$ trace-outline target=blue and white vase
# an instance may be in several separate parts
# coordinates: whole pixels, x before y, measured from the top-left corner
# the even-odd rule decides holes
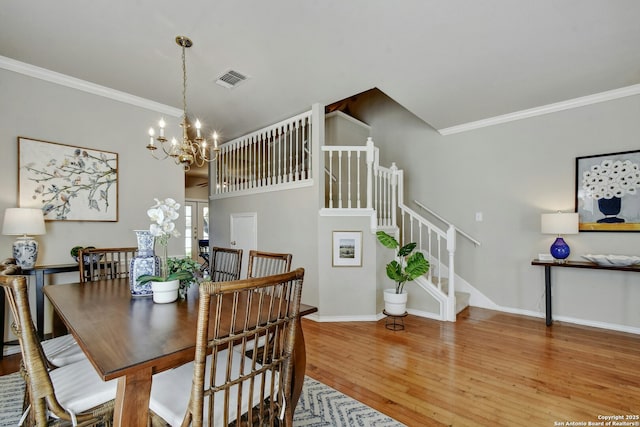
[[[160,261],[159,257],[155,255],[154,249],[155,243],[155,237],[147,230],[134,230],[137,238],[138,252],[136,256],[131,261],[129,275],[131,295],[134,297],[148,297],[153,295],[150,281],[144,284],[139,283],[137,278],[143,275],[160,275]]]

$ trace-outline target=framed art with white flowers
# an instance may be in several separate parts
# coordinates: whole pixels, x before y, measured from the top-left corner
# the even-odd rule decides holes
[[[576,211],[579,215],[579,231],[640,231],[640,150],[629,151],[578,157],[576,159]]]
[[[45,220],[85,221],[118,221],[118,154],[111,152],[50,142],[22,137],[18,137],[18,187],[20,207],[39,208],[43,210]]]

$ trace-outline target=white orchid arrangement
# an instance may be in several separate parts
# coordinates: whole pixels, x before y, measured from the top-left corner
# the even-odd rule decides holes
[[[637,164],[627,160],[622,161],[618,160],[605,159],[600,164],[593,165],[590,169],[583,172],[582,183],[582,187],[587,196],[596,200],[603,199],[611,199],[615,197],[620,198],[627,194],[632,195],[637,194],[640,186],[640,169]]]
[[[169,274],[168,263],[167,265],[168,255],[168,242],[171,237],[179,237],[180,233],[176,228],[174,221],[179,217],[179,210],[181,205],[171,198],[167,198],[162,201],[156,198],[155,203],[147,212],[148,217],[152,220],[149,230],[163,250],[161,258],[161,276],[143,275],[138,278],[140,283],[145,283],[150,281],[163,282],[177,280],[185,280],[193,278],[193,274],[187,271],[178,271]]]

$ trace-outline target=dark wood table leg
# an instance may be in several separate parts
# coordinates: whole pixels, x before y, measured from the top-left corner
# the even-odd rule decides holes
[[[552,306],[551,283],[551,266],[545,266],[545,291],[546,313],[546,325],[551,326],[553,321],[552,320]]]
[[[4,346],[5,320],[4,322],[5,316],[5,294],[4,290],[0,290],[0,333],[1,337],[0,354],[0,360],[4,359],[3,358],[4,352]]]
[[[293,356],[294,362],[292,384],[292,394],[291,399],[292,411],[294,411],[303,389],[306,367],[306,352],[301,318],[299,318],[296,327],[296,331],[295,344]]]
[[[44,340],[44,294],[43,290],[45,279],[45,274],[44,270],[35,270],[36,290],[36,313],[37,321],[36,325],[37,329],[37,334],[40,340]]]

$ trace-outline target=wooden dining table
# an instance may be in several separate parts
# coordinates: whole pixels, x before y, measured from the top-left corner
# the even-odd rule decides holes
[[[149,401],[153,374],[179,366],[194,359],[198,310],[198,286],[191,286],[186,299],[166,304],[156,304],[150,297],[131,297],[128,279],[115,279],[83,283],[75,283],[44,286],[45,294],[100,376],[105,381],[117,379],[116,404],[114,414],[114,426],[147,427]],[[298,322],[294,353],[294,374],[291,401],[295,407],[302,390],[306,361],[304,338],[300,322]],[[300,317],[316,312],[317,307],[301,304]]]

